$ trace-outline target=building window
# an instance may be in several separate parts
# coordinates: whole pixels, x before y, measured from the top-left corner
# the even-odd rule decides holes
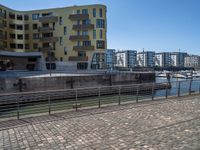
[[[91,41],[83,41],[83,46],[91,46]]]
[[[24,20],[27,21],[29,20],[29,16],[28,15],[24,15]]]
[[[63,57],[60,57],[60,61],[63,61]]]
[[[83,9],[82,12],[82,14],[88,14],[88,9]]]
[[[101,7],[99,10],[99,17],[103,17],[103,11]]]
[[[77,10],[77,14],[80,14],[80,10]]]
[[[67,28],[68,27],[64,26],[64,35],[67,35]]]
[[[29,34],[25,34],[25,39],[28,40],[29,38]]]
[[[29,44],[25,44],[25,49],[30,49]]]
[[[37,30],[38,29],[38,25],[37,24],[33,24],[33,30]]]
[[[39,33],[34,33],[33,35],[33,39],[39,39]]]
[[[23,25],[16,25],[16,29],[19,30],[23,30]]]
[[[93,39],[96,39],[96,30],[93,30]]]
[[[62,25],[63,22],[62,17],[59,17],[59,25]]]
[[[105,41],[97,41],[96,46],[97,44],[97,49],[105,49]]]
[[[15,24],[9,24],[9,28],[11,29],[15,29]]]
[[[83,32],[82,30],[82,35],[86,36],[90,34],[87,32],[89,31],[85,30]]]
[[[10,43],[10,48],[14,48],[12,49],[16,48],[16,44],[14,43]]]
[[[24,26],[25,30],[29,30],[29,24],[25,24]]]
[[[17,37],[17,39],[22,40],[23,39],[23,35],[22,34],[18,34]]]
[[[17,44],[17,49],[23,49],[23,44]]]
[[[93,17],[96,17],[96,8],[93,8]]]
[[[78,56],[81,57],[86,57],[86,52],[82,51],[78,51]]]
[[[60,45],[63,45],[63,39],[64,38],[60,37]]]
[[[82,24],[85,25],[89,25],[91,21],[88,19],[84,20],[82,20]]]
[[[38,20],[40,15],[38,14],[32,14],[32,20]]]
[[[15,19],[15,14],[11,13],[9,13],[9,18],[11,19]]]
[[[10,39],[15,39],[16,38],[15,34],[10,34]]]
[[[38,44],[37,43],[33,43],[33,49],[37,49],[38,48]]]
[[[17,15],[17,20],[23,20],[23,16],[21,15]]]
[[[103,37],[103,30],[100,30],[99,33],[99,38],[102,39]]]
[[[96,22],[96,28],[105,28],[105,23],[104,19],[97,19]]]
[[[64,47],[64,55],[67,55],[67,49],[68,48]]]

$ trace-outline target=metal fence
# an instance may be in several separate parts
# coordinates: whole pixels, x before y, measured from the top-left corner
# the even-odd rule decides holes
[[[184,81],[180,81],[168,83],[146,83],[142,84],[122,85],[99,87],[86,88],[72,89],[56,90],[33,92],[27,92],[4,94],[0,94],[0,120],[11,119],[16,118],[20,119],[31,115],[52,114],[64,111],[70,111],[75,110],[77,111],[82,109],[95,108],[93,107],[99,108],[104,107],[110,105],[119,105],[127,103],[135,103],[157,99],[161,99],[165,98],[172,97],[196,94],[200,94],[200,80],[188,80]]]

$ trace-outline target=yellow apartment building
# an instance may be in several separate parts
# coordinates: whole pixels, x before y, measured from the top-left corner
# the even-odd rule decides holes
[[[0,69],[3,70],[7,69],[24,70],[37,70],[54,69],[59,70],[82,69],[101,69],[105,67],[104,62],[105,49],[107,49],[107,39],[106,32],[107,34],[106,6],[97,4],[97,5],[76,6],[60,8],[46,9],[42,10],[20,11],[13,10],[0,4]]]

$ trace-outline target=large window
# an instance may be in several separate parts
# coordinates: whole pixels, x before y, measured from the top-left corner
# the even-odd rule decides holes
[[[17,30],[23,30],[23,25],[21,25],[17,24],[16,27]]]
[[[103,37],[103,30],[100,30],[99,33],[99,38],[102,39]]]
[[[96,46],[97,44],[97,49],[105,49],[105,41],[102,41],[98,40]]]
[[[63,45],[63,39],[64,38],[60,37],[60,45]]]
[[[82,51],[78,51],[78,56],[81,57],[86,57],[86,52]]]
[[[82,24],[85,25],[91,24],[89,23],[92,22],[88,19],[84,20],[82,20]]]
[[[38,25],[37,24],[33,24],[33,30],[37,30],[38,29]]]
[[[68,27],[64,26],[64,35],[67,35],[67,28]]]
[[[63,20],[62,17],[59,17],[59,25],[62,25],[63,24]]]
[[[103,17],[103,11],[101,7],[99,10],[99,17]]]
[[[96,17],[96,8],[93,8],[93,17]]]
[[[91,41],[83,41],[83,46],[91,46]]]
[[[96,22],[96,28],[105,28],[105,23],[104,19],[97,19]]]
[[[23,16],[21,15],[17,15],[17,20],[23,20]]]
[[[22,40],[23,38],[23,34],[18,34],[17,37],[17,39]]]
[[[96,39],[96,30],[93,30],[93,39]]]
[[[83,9],[82,12],[82,14],[88,14],[88,9]]]
[[[10,39],[15,39],[16,38],[15,34],[10,34]]]
[[[40,15],[38,14],[32,14],[32,20],[38,20]]]
[[[17,49],[23,49],[23,44],[17,44]]]
[[[87,36],[85,35],[89,35],[89,34],[87,30],[83,30],[82,33],[82,35]]]
[[[39,39],[39,33],[34,33],[33,35],[33,39]]]

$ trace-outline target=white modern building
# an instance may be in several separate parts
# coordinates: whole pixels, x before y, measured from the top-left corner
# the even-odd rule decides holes
[[[171,61],[170,52],[163,52],[161,53],[156,53],[155,56],[155,66],[163,67],[167,67],[171,65]]]
[[[200,68],[200,56],[196,55],[189,55],[185,57],[185,62],[184,66],[187,67],[189,67]]]
[[[137,51],[135,50],[122,50],[124,51],[120,51],[116,52],[116,67],[121,67],[132,68],[136,66],[137,66]]]
[[[178,67],[184,67],[185,58],[187,55],[187,53],[181,52],[173,52],[173,54],[172,52],[170,56],[171,62],[171,66]]]
[[[144,52],[140,52],[137,54],[137,58],[138,66],[143,67],[154,67],[155,65],[155,52],[153,51],[142,51]]]

